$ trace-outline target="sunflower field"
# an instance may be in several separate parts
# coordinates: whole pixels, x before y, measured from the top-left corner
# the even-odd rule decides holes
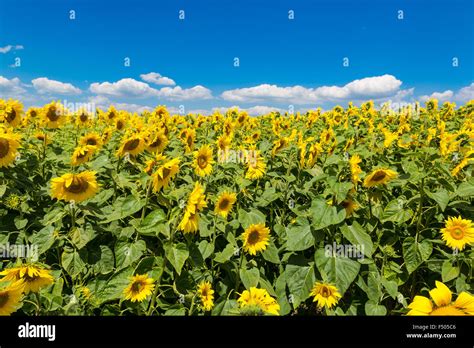
[[[440,105],[434,100],[393,111],[387,104],[376,109],[373,102],[291,114],[271,113],[255,117],[235,108],[209,115],[171,115],[163,105],[139,115],[110,107],[106,110],[68,110],[58,101],[25,110],[20,100],[0,100],[0,253],[0,315],[408,315],[474,315],[473,277],[474,207],[474,100],[460,107],[448,102]],[[19,256],[18,248],[35,252]]]

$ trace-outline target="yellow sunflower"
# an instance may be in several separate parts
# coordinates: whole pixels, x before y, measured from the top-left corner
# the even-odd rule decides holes
[[[345,209],[346,213],[346,217],[348,217],[352,215],[354,211],[358,209],[358,204],[353,201],[353,200],[349,198],[341,202],[341,206]]]
[[[125,300],[130,300],[133,302],[143,302],[146,298],[152,294],[155,287],[154,280],[146,274],[143,275],[138,275],[131,277],[131,280],[128,286],[124,289],[123,293]]]
[[[279,315],[280,307],[277,301],[273,298],[270,295],[265,289],[260,289],[252,286],[249,290],[244,290],[237,301],[239,304],[241,309],[251,309],[249,310],[257,309],[261,310],[266,313],[275,315]]]
[[[15,312],[21,305],[22,295],[24,289],[24,285],[22,281],[18,281],[0,290],[0,316],[8,316]]]
[[[52,136],[44,132],[39,131],[34,134],[34,138],[42,142],[43,144],[48,145],[52,143],[52,139],[51,141]]]
[[[147,150],[154,153],[158,153],[163,152],[163,151],[169,142],[167,137],[165,136],[163,132],[161,132],[152,137],[147,146]]]
[[[38,292],[41,288],[49,285],[53,283],[54,279],[49,270],[43,269],[41,267],[31,264],[16,267],[3,270],[0,274],[4,276],[0,281],[8,281],[15,282],[22,281],[24,286],[24,293],[34,292]]]
[[[351,173],[352,181],[355,185],[356,184],[360,181],[360,177],[359,176],[362,172],[361,167],[360,169],[359,163],[361,163],[361,157],[360,159],[359,155],[353,155],[349,160],[350,169]]]
[[[84,146],[88,145],[98,147],[96,148],[100,148],[102,145],[103,144],[101,136],[97,133],[96,132],[92,132],[90,133],[89,133],[80,138],[79,143],[79,144]]]
[[[410,310],[406,315],[413,316],[457,316],[474,315],[474,296],[466,292],[461,292],[454,303],[452,300],[452,293],[448,287],[444,284],[442,282],[436,281],[436,288],[429,291],[432,301],[428,298],[424,296],[416,296],[408,306]]]
[[[77,166],[84,163],[88,162],[90,160],[97,148],[98,147],[90,145],[86,145],[84,146],[80,146],[75,149],[71,158],[71,163],[73,166]]]
[[[252,224],[245,230],[242,236],[244,243],[243,245],[244,251],[248,252],[251,255],[255,255],[259,252],[265,250],[269,242],[269,236],[270,232],[269,228],[265,227],[265,224]]]
[[[213,308],[214,304],[213,299],[214,301],[214,291],[212,288],[211,283],[210,283],[206,281],[202,281],[198,286],[198,292],[201,302],[202,306],[205,311],[209,311]]]
[[[198,231],[199,227],[199,216],[197,212],[193,213],[189,211],[185,211],[185,213],[178,227],[179,229],[185,233],[194,233]]]
[[[140,134],[136,134],[132,135],[126,136],[122,139],[122,142],[117,152],[118,157],[122,157],[128,154],[134,156],[138,155],[139,154],[143,151],[144,151],[146,145],[145,142],[144,137]]]
[[[364,187],[368,187],[368,188],[380,185],[385,184],[398,176],[397,172],[394,171],[389,169],[381,168],[373,171],[365,178],[364,183]]]
[[[470,245],[474,243],[474,227],[472,221],[467,219],[463,219],[460,215],[459,217],[449,217],[445,222],[445,228],[441,229],[442,237],[443,240],[446,241],[447,246],[453,249],[463,250],[466,245]]]
[[[168,161],[158,168],[156,172],[152,174],[153,182],[153,192],[159,192],[163,188],[168,187],[170,181],[179,171],[180,158],[175,158],[169,161]]]
[[[0,168],[8,166],[14,162],[18,153],[18,149],[20,146],[20,142],[21,136],[12,132],[8,132],[4,133],[0,132]]]
[[[316,282],[313,286],[312,290],[310,294],[313,298],[313,302],[317,302],[317,306],[320,308],[326,307],[331,308],[336,305],[341,297],[341,295],[336,287],[330,284]]]
[[[207,175],[211,174],[213,168],[212,165],[214,161],[212,157],[212,148],[208,145],[203,145],[199,150],[194,152],[194,159],[193,166],[197,175],[203,177],[207,176]]]
[[[286,147],[288,146],[289,142],[288,138],[284,137],[282,137],[274,142],[274,145],[272,151],[272,156],[276,156],[275,155]]]
[[[76,126],[81,127],[88,127],[92,122],[92,118],[90,114],[85,110],[79,110],[78,114],[77,112],[76,123],[75,121]]]
[[[236,201],[236,194],[232,192],[223,192],[218,196],[217,201],[215,205],[215,213],[220,215],[224,218],[228,218],[227,217]]]
[[[4,122],[8,123],[12,127],[16,127],[21,124],[22,120],[23,106],[19,101],[9,99],[0,109],[0,122]]]
[[[264,162],[263,158],[258,150],[254,150],[255,156],[254,156],[248,161],[247,166],[247,171],[245,177],[245,178],[253,180],[261,178],[265,174],[266,166],[265,162]]]
[[[96,180],[96,173],[93,171],[85,171],[78,174],[73,174],[69,173],[65,174],[60,177],[51,179],[51,185],[52,197],[59,200],[81,202],[94,196],[99,190],[99,186]]]
[[[54,129],[59,128],[65,123],[67,122],[67,118],[65,115],[66,111],[61,104],[56,102],[51,103],[46,105],[41,109],[41,115],[42,121],[46,128],[50,128]]]
[[[112,127],[106,127],[102,133],[101,140],[103,144],[104,144],[108,143],[111,138],[113,134],[114,130]]]

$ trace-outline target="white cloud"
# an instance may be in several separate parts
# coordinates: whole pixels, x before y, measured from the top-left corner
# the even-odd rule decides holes
[[[15,97],[26,92],[26,91],[22,86],[20,79],[16,77],[11,79],[6,78],[2,76],[0,76],[0,91],[2,96],[11,97]]]
[[[70,95],[74,95],[81,94],[81,90],[69,83],[65,83],[58,81],[49,79],[45,77],[40,77],[42,78],[37,78],[32,80],[33,87],[36,89],[39,94],[51,94]]]
[[[273,100],[279,102],[285,102],[299,104],[321,103],[327,101],[337,101],[353,99],[370,98],[378,98],[386,96],[394,95],[398,92],[402,82],[391,75],[386,75],[371,77],[355,80],[343,86],[325,86],[314,88],[307,88],[300,86],[284,87],[280,87],[276,85],[263,84],[258,86],[225,91],[220,95],[225,100],[237,102],[254,102],[264,100]]]
[[[141,74],[140,77],[144,81],[158,85],[174,86],[176,85],[175,81],[170,78],[162,76],[161,74],[153,72],[151,72],[147,74]]]
[[[216,107],[211,110],[213,111],[208,111],[207,114],[211,114],[216,111],[223,113],[230,109],[234,109],[236,108],[240,111],[244,111],[248,113],[249,115],[254,116],[265,114],[272,112],[278,112],[283,113],[289,111],[284,109],[276,107],[266,106],[257,105],[252,107],[244,108],[234,105],[235,106],[225,107]]]
[[[153,97],[167,99],[173,101],[197,99],[208,99],[212,98],[212,94],[210,90],[202,86],[198,85],[188,89],[184,89],[180,86],[172,87],[164,87],[160,89],[155,89],[151,87],[146,83],[129,78],[125,78],[116,82],[92,83],[89,88],[91,92],[100,95],[104,95],[116,97],[141,98]]]
[[[24,49],[25,48],[21,45],[8,45],[4,47],[0,47],[0,53],[4,54],[9,52],[11,51]]]
[[[103,95],[118,97],[141,97],[145,98],[147,97],[156,96],[157,90],[153,89],[146,83],[135,80],[131,78],[125,78],[116,82],[110,83],[111,82],[96,83],[92,83],[89,88],[91,92],[96,94]]]
[[[134,112],[141,113],[146,110],[150,111],[154,109],[149,106],[130,103],[114,103],[108,98],[99,94],[98,96],[92,96],[88,98],[88,103],[93,104],[93,109],[98,108],[104,110],[108,109],[110,105],[114,105],[115,108],[119,110],[125,110],[130,112]]]
[[[443,102],[446,101],[451,100],[454,94],[454,92],[450,90],[447,90],[443,92],[435,92],[430,95],[423,95],[419,97],[419,99],[421,102],[425,102],[431,99],[436,99]]]
[[[168,87],[164,87],[157,91],[157,96],[166,99],[173,101],[185,100],[198,99],[212,99],[212,91],[200,85],[198,85],[191,88],[184,89],[178,86],[172,88]]]
[[[467,86],[462,88],[455,94],[454,99],[457,101],[464,103],[474,99],[474,82]]]

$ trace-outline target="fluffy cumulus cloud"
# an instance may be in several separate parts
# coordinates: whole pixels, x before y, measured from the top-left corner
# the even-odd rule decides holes
[[[0,52],[1,54],[5,54],[11,51],[18,50],[20,50],[24,48],[22,45],[6,45],[8,46],[0,47]]]
[[[474,82],[467,86],[462,88],[456,93],[454,98],[455,100],[463,103],[468,101],[470,100],[474,100]]]
[[[141,113],[146,110],[150,111],[154,109],[149,106],[136,104],[132,103],[120,103],[113,102],[108,98],[101,95],[89,97],[87,104],[94,110],[98,108],[104,110],[108,109],[110,105],[114,105],[117,109],[121,110],[125,110],[130,112],[134,112]]]
[[[435,92],[430,95],[423,95],[419,97],[419,100],[423,102],[424,102],[430,99],[436,99],[443,102],[451,100],[453,98],[454,92],[450,90],[447,90],[443,92]]]
[[[474,82],[469,85],[461,88],[455,92],[451,90],[447,90],[442,92],[434,92],[429,95],[423,95],[418,98],[419,100],[424,102],[430,99],[436,99],[442,102],[447,101],[453,101],[461,103],[465,103],[469,101],[474,99]]]
[[[355,80],[343,86],[323,86],[315,88],[308,88],[301,86],[281,87],[276,85],[264,84],[254,87],[229,90],[222,93],[221,96],[224,100],[236,102],[255,102],[263,100],[270,100],[278,102],[283,102],[299,104],[321,103],[331,101],[335,102],[356,99],[379,98],[394,95],[399,92],[402,82],[393,76],[387,75],[371,77]]]
[[[173,101],[178,101],[198,99],[212,99],[212,94],[211,90],[207,89],[208,88],[198,85],[191,88],[184,89],[179,86],[173,87],[174,88],[168,87],[164,87],[158,90],[157,96],[166,99]]]
[[[156,89],[151,87],[146,83],[129,78],[125,78],[116,82],[110,83],[111,82],[95,83],[91,84],[89,89],[93,94],[125,98],[146,98],[153,97],[165,99],[172,101],[177,101],[199,99],[208,99],[212,98],[212,94],[210,90],[202,86],[198,85],[191,88],[185,89],[179,86],[171,87],[164,87],[160,89]]]
[[[76,95],[81,94],[81,90],[71,84],[49,79],[45,77],[40,77],[42,78],[37,78],[32,80],[33,86],[39,94],[64,95]]]
[[[99,95],[103,95],[117,97],[142,97],[144,98],[149,97],[156,96],[156,90],[152,88],[146,83],[135,80],[131,78],[125,78],[115,82],[92,83],[89,89],[91,92]]]
[[[5,78],[7,77],[0,76],[0,94],[5,97],[16,97],[26,92],[26,89],[22,87],[22,84],[19,78],[16,77],[11,79]]]
[[[162,76],[161,74],[155,72],[151,72],[147,74],[141,74],[140,77],[143,80],[147,82],[152,83],[157,85],[174,86],[176,85],[175,81],[170,78]]]

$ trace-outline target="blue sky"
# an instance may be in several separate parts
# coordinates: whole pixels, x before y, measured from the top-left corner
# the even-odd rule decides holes
[[[91,101],[101,106],[111,102],[132,110],[163,104],[176,108],[183,104],[186,111],[210,110],[214,107],[238,106],[254,111],[272,107],[285,110],[292,104],[296,110],[319,106],[326,108],[338,104],[344,105],[350,100],[359,101],[367,99],[401,101],[424,100],[430,96],[453,100],[459,104],[474,97],[474,25],[472,20],[473,4],[472,0],[387,0],[381,1],[317,0],[242,0],[238,1],[220,0],[101,1],[87,0],[0,0],[0,97],[19,97],[28,105],[43,104],[54,98],[80,102]],[[349,58],[349,67],[342,66],[344,57]],[[236,56],[240,61],[240,67],[233,66]],[[179,19],[179,10],[184,10],[184,20]],[[453,57],[458,58],[458,67],[453,67]],[[125,57],[130,58],[130,66],[124,66]],[[75,20],[70,19],[70,10],[75,11]],[[21,65],[15,67],[15,58],[20,58]],[[290,10],[294,11],[294,19],[288,19]]]

